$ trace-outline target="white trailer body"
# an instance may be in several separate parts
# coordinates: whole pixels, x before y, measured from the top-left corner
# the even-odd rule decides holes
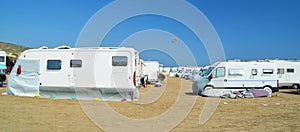
[[[144,73],[143,74],[144,62],[142,59],[138,59],[137,57],[136,61],[137,65],[136,63],[137,67],[136,78],[137,86],[141,85],[140,84],[140,79]]]
[[[270,60],[270,62],[272,62],[276,64],[277,70],[277,74],[279,81],[279,87],[288,87],[299,88],[300,86],[300,63],[299,61],[283,60]]]
[[[148,75],[148,81],[151,82],[157,82],[158,80],[159,71],[160,69],[159,70],[160,65],[159,67],[159,62],[155,61],[144,61],[144,65],[143,70],[144,75]]]
[[[138,52],[131,48],[106,48],[102,47],[92,48],[78,48],[58,47],[60,48],[50,49],[43,48],[37,49],[31,49],[23,52],[19,58],[20,59],[28,59],[39,60],[40,66],[38,75],[39,81],[39,90],[52,91],[64,91],[67,89],[97,89],[101,94],[110,93],[120,93],[124,92],[130,94],[131,98],[135,98],[138,97],[138,92],[136,86],[136,73],[138,69],[136,61],[138,58]]]
[[[278,91],[278,82],[276,72],[276,68],[274,63],[264,62],[220,62],[216,63],[206,70],[203,76],[194,81],[193,88],[193,92],[196,94],[201,94],[202,91],[209,89],[234,89],[239,90],[256,88],[263,89],[267,90],[270,94]]]

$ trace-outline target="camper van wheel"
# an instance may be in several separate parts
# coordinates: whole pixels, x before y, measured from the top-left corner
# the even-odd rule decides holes
[[[293,84],[292,88],[293,87],[295,89],[299,89],[299,85],[297,84]]]
[[[3,84],[3,81],[7,80],[6,79],[6,75],[0,75],[0,80]]]
[[[269,94],[270,97],[272,94],[272,89],[269,87],[264,87],[263,90],[266,90]]]
[[[213,89],[211,86],[206,86],[208,87],[205,87],[203,91],[205,91]]]

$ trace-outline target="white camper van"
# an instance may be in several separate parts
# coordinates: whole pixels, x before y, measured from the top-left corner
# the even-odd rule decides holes
[[[4,86],[3,85],[3,81],[7,80],[6,79],[5,70],[7,69],[6,64],[6,52],[4,51],[0,51],[0,87]]]
[[[153,83],[154,81],[154,83],[158,81],[159,69],[160,71],[159,66],[160,68],[159,62],[155,61],[144,61],[143,73],[146,75],[148,75],[148,81]]]
[[[139,59],[138,52],[132,48],[126,48],[122,47],[118,48],[107,48],[103,47],[87,48],[71,48],[67,46],[62,46],[52,49],[48,49],[46,46],[39,49],[32,49],[24,51],[18,59],[8,81],[8,94],[28,96],[31,96],[42,91],[66,91],[76,89],[77,91],[84,90],[90,90],[89,94],[100,92],[102,96],[105,94],[126,93],[126,96],[130,96],[131,99],[138,97],[138,92],[136,86],[136,73],[138,69],[136,61]],[[35,74],[37,75],[36,83],[32,80],[25,84],[26,80],[26,76],[31,76]],[[39,86],[30,86],[38,90],[27,94],[29,87],[26,90],[26,86],[35,85]],[[32,69],[38,70],[36,72]],[[20,88],[25,88],[21,90]]]
[[[292,87],[297,89],[300,88],[300,63],[299,61],[283,60],[268,60],[271,62],[275,63],[277,68],[277,74],[279,82],[279,87]]]
[[[241,90],[245,89],[258,88],[267,90],[270,94],[278,91],[278,82],[276,74],[276,68],[274,63],[264,62],[232,62],[229,61],[225,62],[219,62],[214,64],[204,72],[202,76],[196,79],[193,84],[193,93],[200,95],[202,91],[210,89],[232,89]]]

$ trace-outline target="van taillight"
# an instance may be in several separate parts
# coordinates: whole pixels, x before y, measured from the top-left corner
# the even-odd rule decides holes
[[[20,64],[17,69],[17,74],[21,74],[22,71],[21,66]]]
[[[133,83],[135,87],[136,85],[136,72],[134,70],[133,77]]]
[[[277,80],[277,86],[279,89],[279,80]]]

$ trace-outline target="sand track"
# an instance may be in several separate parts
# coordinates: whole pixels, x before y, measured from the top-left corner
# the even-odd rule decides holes
[[[196,101],[187,117],[175,127],[171,131],[299,131],[300,127],[300,100],[300,95],[295,93],[293,89],[286,89],[279,92],[280,96],[274,96],[270,98],[240,99],[221,99],[219,105],[211,118],[203,125],[199,125],[199,116],[203,108],[207,98],[201,97],[196,97],[189,94],[187,90],[191,91],[190,86],[192,82],[187,80],[182,80],[178,78],[168,78],[166,86],[158,88],[149,86],[141,92],[142,101],[138,102],[105,102],[119,114],[135,119],[145,119],[159,116],[169,110],[175,104],[179,95],[185,96],[187,100],[196,98]],[[83,112],[84,108],[80,106],[81,102],[73,100],[60,100],[41,98],[6,96],[0,95],[0,125],[1,131],[103,131]],[[162,95],[154,98],[158,100],[151,101],[150,97],[148,101],[146,96],[155,95],[163,91]],[[97,105],[100,101],[87,101],[93,105]],[[155,126],[152,126],[151,131],[156,131]],[[181,109],[186,109],[184,102]],[[1,94],[6,89],[0,89]],[[157,91],[151,91],[152,89]]]

